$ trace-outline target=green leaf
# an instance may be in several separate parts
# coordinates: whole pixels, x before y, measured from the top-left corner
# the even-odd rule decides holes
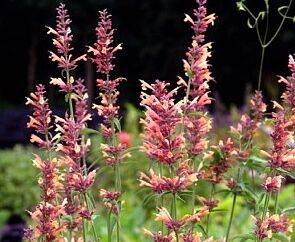
[[[120,120],[116,118],[114,119],[114,123],[118,131],[121,132],[122,129],[121,128]]]
[[[274,233],[272,236],[272,238],[276,239],[281,242],[290,242],[289,238],[284,234],[280,233]]]
[[[265,168],[265,164],[268,162],[266,160],[259,157],[255,155],[251,156],[250,156],[246,163],[246,166],[250,168]]]
[[[244,5],[243,2],[245,1],[239,1],[241,2],[237,2],[236,4],[239,11],[246,11],[245,7],[244,9]]]
[[[265,11],[261,11],[260,13],[259,11],[258,19],[260,16],[262,20],[263,20],[266,14],[266,12]]]
[[[100,135],[101,134],[98,130],[90,128],[84,128],[81,130],[81,134],[85,135],[88,134],[99,134]]]
[[[293,212],[295,211],[295,207],[290,207],[285,209],[284,210],[283,208],[282,213]]]
[[[233,241],[237,239],[240,239],[239,242],[242,242],[250,240],[255,241],[255,236],[252,234],[244,234],[242,235],[238,235],[233,237],[232,240]]]

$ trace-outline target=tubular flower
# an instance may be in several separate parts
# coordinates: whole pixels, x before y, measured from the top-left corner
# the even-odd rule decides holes
[[[159,176],[155,174],[153,170],[150,170],[150,176],[147,175],[143,173],[140,173],[140,179],[139,177],[140,185],[141,186],[146,186],[151,188],[154,192],[158,193],[162,193],[166,192],[175,193],[185,190],[197,181],[197,175],[198,174],[194,173],[188,175],[180,176],[176,176],[172,178],[170,178],[163,176]]]
[[[214,160],[210,163],[208,169],[206,170],[202,170],[200,173],[199,177],[206,180],[210,181],[214,183],[219,183],[223,178],[223,174],[226,173],[233,163],[237,153],[236,153],[233,141],[229,138],[225,141],[221,140],[218,146],[213,148],[217,149],[217,154],[221,154],[221,156],[217,155],[218,159],[215,157],[211,155]]]
[[[64,215],[64,210],[63,205],[56,206],[47,202],[41,202],[36,208],[34,212],[30,212],[31,218],[35,221],[37,225],[34,229],[30,228],[29,229],[25,231],[25,237],[30,241],[36,241],[41,235],[45,240],[46,241],[55,241],[56,239],[63,230],[65,228],[61,225],[59,225],[58,218],[63,215]]]
[[[131,156],[129,152],[126,152],[126,150],[127,146],[123,144],[119,144],[115,146],[106,144],[101,144],[100,148],[101,148],[103,155],[104,159],[105,157],[106,164],[110,166],[114,166],[121,163],[125,158],[127,158]]]
[[[198,200],[203,206],[208,208],[209,210],[210,211],[216,207],[218,206],[219,201],[216,199],[207,199],[203,197],[198,197]]]
[[[185,242],[201,242],[202,240],[201,241],[202,234],[199,233],[195,234],[191,232],[186,232],[188,233],[184,233],[182,236],[182,241]]]
[[[91,120],[91,116],[88,111],[87,104],[88,100],[88,96],[87,91],[83,83],[83,80],[79,79],[74,82],[73,89],[72,98],[74,102],[74,107],[75,109],[74,114],[74,118],[70,117],[66,112],[65,118],[55,116],[56,130],[61,138],[61,142],[57,146],[56,150],[61,152],[68,156],[72,159],[77,163],[79,163],[81,158],[85,155],[88,150],[89,144],[90,146],[90,141],[83,142],[81,134],[81,130],[87,126],[87,121]]]
[[[272,234],[275,233],[281,232],[282,233],[287,233],[292,232],[292,224],[288,217],[286,215],[282,214],[281,215],[276,214],[269,216],[268,214],[264,220],[263,220],[255,218],[254,219],[256,227],[255,232],[257,238],[262,240],[268,238],[272,238]]]
[[[250,100],[250,108],[252,116],[255,120],[257,127],[260,121],[261,123],[263,116],[263,115],[266,111],[267,106],[266,105],[263,101],[263,99],[262,92],[256,90],[254,95]]]
[[[57,145],[57,147],[56,151],[60,151],[67,156],[71,157],[75,162],[79,163],[84,154],[86,154],[87,148],[88,147],[83,145],[82,147],[80,134],[81,126],[82,125],[78,124],[67,115],[64,119],[56,116],[55,121],[56,119],[56,131],[60,133],[62,138],[62,142]]]
[[[267,177],[265,181],[262,185],[267,192],[275,192],[279,190],[281,186],[282,182],[282,181],[284,178],[283,176],[279,175],[277,176],[271,177]]]
[[[285,84],[286,88],[282,95],[282,98],[285,104],[286,104],[292,109],[294,109],[295,107],[295,94],[294,96],[295,90],[295,63],[294,59],[292,55],[289,56],[289,61],[288,65],[289,69],[291,72],[291,76],[286,77],[288,78],[280,77],[279,82],[281,82]]]
[[[56,28],[54,29],[48,26],[48,34],[52,34],[56,37],[53,40],[53,44],[56,48],[57,54],[51,51],[50,52],[50,56],[51,60],[58,63],[58,67],[66,70],[70,70],[75,68],[78,61],[82,60],[86,61],[86,55],[83,55],[75,59],[72,58],[72,54],[70,53],[73,49],[71,46],[72,37],[70,25],[71,21],[68,14],[68,10],[66,9],[64,4],[60,4],[58,8],[57,7]]]
[[[118,214],[119,212],[120,207],[118,202],[120,197],[121,197],[121,192],[116,192],[108,191],[104,189],[101,189],[100,192],[100,196],[102,197],[104,204],[106,207],[111,209],[111,210],[114,214]]]
[[[106,80],[98,79],[97,81],[97,85],[101,91],[99,95],[101,99],[101,104],[99,105],[93,104],[93,108],[97,110],[99,116],[103,117],[103,122],[107,125],[106,129],[110,128],[112,120],[119,117],[118,116],[119,106],[116,104],[119,93],[117,90],[117,88],[122,80],[126,80],[123,78],[118,78],[114,80]]]
[[[203,218],[209,214],[209,210],[205,207],[196,213],[191,215],[185,215],[180,219],[173,219],[169,213],[166,208],[162,207],[161,209],[160,207],[158,214],[156,214],[156,221],[160,221],[164,223],[168,230],[176,232],[182,227],[186,225],[186,224],[199,222]]]
[[[38,134],[44,135],[41,137],[34,134],[31,137],[31,142],[33,143],[37,143],[39,147],[46,149],[52,147],[52,143],[55,139],[59,138],[57,136],[50,140],[48,139],[48,135],[52,128],[51,122],[52,118],[51,119],[52,112],[49,107],[48,100],[45,96],[46,92],[44,86],[42,85],[38,85],[37,90],[33,93],[30,94],[30,98],[26,98],[27,100],[26,105],[30,105],[33,109],[34,110],[33,115],[29,117],[30,119],[26,126],[29,128],[34,128]]]
[[[207,239],[203,240],[200,238],[202,238],[202,234],[201,233],[197,233],[195,234],[190,231],[187,232],[183,234],[182,235],[182,242],[218,242],[211,237]]]
[[[143,149],[150,159],[157,161],[160,163],[168,165],[173,165],[184,156],[182,149],[185,143],[182,133],[177,134],[177,129],[181,119],[179,112],[178,105],[174,103],[174,96],[176,95],[177,89],[167,92],[168,83],[157,80],[155,83],[150,85],[145,82],[142,82],[142,90],[144,91],[148,89],[152,92],[151,96],[143,91],[141,95],[141,105],[146,109],[145,114],[145,118],[140,121],[144,126],[144,133],[142,136],[144,141],[143,145]]]
[[[166,208],[162,207],[161,209],[160,207],[158,214],[157,212],[155,221],[160,221],[164,223],[168,230],[173,231],[177,231],[184,225],[185,221],[184,221],[173,219],[169,213]]]
[[[198,3],[198,8],[194,10],[194,17],[197,19],[195,20],[188,15],[187,14],[184,21],[189,22],[194,32],[192,44],[187,53],[187,61],[184,61],[184,67],[186,72],[191,79],[191,84],[190,91],[189,95],[193,98],[199,97],[200,100],[208,91],[208,81],[212,80],[211,74],[209,70],[209,66],[207,61],[208,57],[211,57],[211,53],[208,51],[211,47],[211,43],[204,44],[205,38],[205,33],[209,25],[214,24],[215,14],[207,15],[207,10],[205,6],[207,0],[196,0],[197,5]],[[187,84],[180,79],[180,83],[184,84],[188,88]],[[207,102],[211,102],[207,97]],[[202,105],[198,108],[202,109]]]
[[[34,160],[33,161],[34,166],[38,168],[41,172],[41,176],[38,181],[38,183],[43,193],[41,196],[44,201],[49,202],[56,199],[57,197],[57,191],[59,191],[62,187],[61,181],[61,177],[59,173],[59,169],[61,165],[61,163],[55,158],[51,160],[45,160],[41,159],[38,155],[36,155]]]
[[[56,238],[63,228],[58,222],[60,216],[64,214],[64,210],[63,205],[56,205],[56,200],[58,197],[58,192],[62,189],[63,185],[61,183],[62,176],[59,174],[59,170],[61,163],[55,158],[51,160],[45,160],[41,159],[37,154],[32,163],[41,171],[41,176],[38,181],[41,191],[41,197],[42,201],[37,206],[34,212],[29,212],[32,219],[37,223],[36,227],[32,228],[32,227],[25,231],[25,236],[31,241],[35,241],[36,237],[42,236],[47,241],[52,241]]]
[[[173,233],[168,234],[170,235],[163,235],[161,231],[154,233],[156,232],[152,232],[146,229],[144,229],[144,234],[150,237],[151,237],[154,242],[174,242],[175,240],[175,234]]]
[[[291,149],[287,147],[287,145],[288,141],[293,139],[292,138],[291,134],[288,130],[289,125],[290,127],[290,122],[286,122],[284,110],[281,110],[276,113],[273,113],[274,126],[271,135],[273,146],[271,153],[270,155],[269,153],[269,158],[268,163],[270,167],[275,168],[281,168],[286,170],[290,170],[294,168],[295,166],[295,156],[294,149]]]
[[[111,15],[109,15],[107,10],[106,9],[102,11],[99,11],[99,22],[97,28],[96,26],[96,31],[97,41],[94,45],[94,47],[89,47],[88,52],[92,53],[95,57],[90,59],[96,64],[98,72],[103,73],[108,75],[113,68],[114,68],[114,63],[113,65],[112,61],[115,57],[114,58],[114,53],[118,50],[122,49],[120,44],[115,47],[112,47],[114,30],[112,27]]]
[[[253,139],[253,136],[257,128],[262,120],[263,116],[266,111],[266,104],[262,101],[263,97],[261,91],[256,91],[252,98],[251,98],[249,103],[250,109],[250,115],[246,114],[242,115],[239,122],[238,121],[237,127],[231,127],[231,132],[241,138],[244,143],[248,142]]]

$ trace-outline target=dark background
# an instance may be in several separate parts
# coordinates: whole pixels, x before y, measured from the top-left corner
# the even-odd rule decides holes
[[[84,53],[87,45],[91,45],[95,40],[95,29],[98,19],[98,11],[107,8],[113,16],[113,24],[116,29],[115,36],[115,43],[123,43],[123,49],[118,55],[116,62],[117,67],[113,74],[114,77],[123,76],[129,80],[122,85],[120,103],[130,102],[138,106],[140,89],[139,78],[150,82],[157,78],[165,80],[175,84],[179,75],[183,75],[182,60],[191,41],[192,32],[188,24],[183,22],[184,13],[192,14],[192,9],[196,6],[194,0],[70,0],[62,2],[66,4],[72,19],[72,29],[75,41],[73,44],[76,55]],[[62,101],[56,93],[55,88],[48,85],[50,78],[60,76],[55,64],[48,59],[48,51],[53,49],[51,37],[47,35],[45,25],[55,27],[55,9],[60,1],[52,0],[0,0],[0,46],[1,60],[0,71],[1,75],[0,102],[0,109],[3,117],[16,110],[24,107],[25,97],[37,83],[44,83],[49,89],[49,94],[54,105],[58,107]],[[228,107],[232,104],[239,106],[243,104],[246,91],[248,87],[252,88],[257,86],[258,67],[261,50],[254,30],[247,27],[247,14],[237,11],[236,2],[232,0],[208,0],[208,13],[214,13],[218,16],[214,26],[209,29],[206,40],[213,42],[213,56],[210,61],[215,82],[211,84],[213,92],[219,94],[221,102]],[[263,74],[263,83],[262,88],[267,98],[277,98],[278,92],[277,75],[288,75],[287,63],[289,54],[294,52],[295,34],[294,25],[291,21],[287,21],[277,38],[267,50]],[[91,64],[84,63],[76,70],[76,74],[87,79],[91,99],[95,98],[97,91],[94,86],[95,72]],[[285,1],[270,1],[271,7],[270,32],[272,33],[279,23],[280,18],[276,12],[277,7],[288,3]],[[251,9],[256,13],[263,8],[263,0],[255,1],[248,0]],[[293,7],[289,15],[295,14]],[[21,117],[26,115],[21,114],[14,119]]]

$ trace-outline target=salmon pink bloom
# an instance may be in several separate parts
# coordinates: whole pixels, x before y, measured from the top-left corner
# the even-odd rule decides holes
[[[144,126],[144,133],[142,136],[144,141],[143,145],[143,149],[150,159],[166,165],[172,165],[184,157],[183,150],[185,142],[182,133],[178,133],[181,120],[179,105],[174,103],[174,97],[177,93],[177,89],[170,91],[167,90],[169,83],[157,80],[153,85],[142,81],[142,91],[151,91],[151,95],[146,92],[142,92],[141,97],[141,105],[146,109],[144,118],[140,121]]]
[[[64,4],[60,4],[60,5],[57,9],[57,13],[56,28],[47,27],[48,31],[47,33],[56,36],[53,40],[53,44],[56,48],[57,54],[50,50],[50,57],[52,61],[57,62],[59,67],[65,70],[70,70],[75,68],[78,62],[82,60],[86,61],[86,55],[83,55],[77,58],[73,59],[71,52],[73,49],[71,46],[72,37],[70,25],[71,21],[68,14],[68,10],[66,9]]]

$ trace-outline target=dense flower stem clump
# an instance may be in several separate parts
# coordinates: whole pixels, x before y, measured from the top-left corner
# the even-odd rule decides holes
[[[285,182],[293,175],[295,167],[294,133],[295,129],[295,62],[293,56],[289,57],[289,68],[292,74],[286,78],[280,77],[279,82],[285,84],[285,90],[282,95],[282,104],[275,101],[269,117],[261,90],[255,92],[249,101],[247,112],[239,112],[239,118],[222,138],[216,137],[211,128],[211,119],[206,109],[212,101],[209,85],[213,78],[208,61],[211,56],[211,43],[206,43],[205,36],[208,27],[214,23],[215,14],[207,15],[206,0],[196,0],[197,5],[192,17],[185,14],[185,22],[189,22],[193,31],[192,43],[188,49],[184,63],[185,78],[179,77],[178,86],[171,90],[169,82],[156,80],[152,83],[141,81],[141,106],[144,112],[139,122],[142,126],[142,144],[140,149],[151,162],[148,170],[139,172],[138,186],[149,191],[146,201],[156,198],[155,219],[159,226],[154,226],[153,231],[144,229],[144,233],[154,242],[216,242],[211,235],[218,236],[220,240],[226,242],[238,239],[260,242],[281,238],[288,242],[293,225],[290,214],[293,209],[283,209],[280,205],[279,195]],[[52,34],[55,50],[49,52],[51,59],[61,71],[61,76],[52,78],[50,83],[65,95],[66,110],[63,116],[53,116],[46,94],[45,86],[37,85],[36,90],[29,95],[26,103],[34,110],[26,126],[35,129],[29,140],[45,152],[41,155],[34,155],[33,164],[40,172],[38,183],[41,191],[40,202],[29,213],[34,223],[24,231],[28,241],[42,241],[74,242],[101,241],[97,231],[105,229],[95,227],[97,214],[96,207],[91,191],[97,174],[94,161],[90,167],[87,159],[91,160],[90,141],[88,133],[98,133],[86,127],[91,118],[88,105],[88,94],[83,79],[73,77],[73,71],[81,61],[87,61],[85,53],[74,59],[72,45],[71,20],[65,5],[61,3],[57,9],[57,19],[55,28],[48,27],[48,34]],[[118,50],[122,49],[121,44],[114,45],[114,32],[111,17],[107,10],[99,11],[99,20],[96,29],[96,42],[87,48],[89,58],[96,67],[98,75],[96,82],[99,92],[98,97],[100,102],[92,106],[101,119],[100,128],[101,142],[97,148],[106,167],[112,169],[113,188],[99,188],[99,195],[106,211],[106,222],[105,235],[108,242],[126,240],[122,234],[123,212],[122,163],[130,157],[130,142],[124,138],[120,123],[119,86],[125,77],[113,77],[112,72],[115,67],[114,60]],[[245,210],[248,217],[252,214],[252,223],[251,232],[244,235],[235,235],[237,206],[247,206]],[[214,234],[212,223],[217,225],[215,212],[220,212],[227,222],[221,221],[224,233]],[[232,197],[231,207],[227,214],[220,208],[229,193]],[[266,136],[267,142],[258,141],[261,133]],[[204,185],[209,185],[209,189],[203,189]],[[242,2],[239,7],[245,7]]]
[[[59,152],[62,157],[51,159],[50,162],[39,159],[35,163],[38,168],[42,170],[44,177],[40,183],[42,187],[47,189],[47,193],[44,193],[43,198],[48,198],[44,202],[43,206],[38,206],[39,210],[46,209],[54,214],[51,217],[48,215],[47,219],[57,227],[47,227],[47,233],[52,233],[56,237],[49,239],[46,236],[46,241],[51,241],[58,237],[58,232],[66,229],[70,232],[69,239],[75,238],[85,234],[85,224],[87,220],[91,220],[93,212],[90,208],[86,196],[90,187],[94,184],[95,174],[95,170],[88,173],[85,160],[88,149],[89,143],[82,134],[82,130],[87,127],[87,121],[91,120],[87,105],[88,97],[86,88],[82,79],[76,79],[70,75],[70,71],[74,69],[79,61],[86,60],[84,55],[72,60],[72,49],[71,44],[72,38],[70,26],[71,21],[67,10],[62,3],[57,9],[57,24],[55,29],[48,27],[48,33],[54,35],[53,43],[56,48],[57,54],[51,51],[50,58],[58,63],[58,67],[62,69],[64,76],[60,78],[52,78],[50,83],[57,86],[61,92],[65,93],[68,104],[69,112],[67,111],[64,117],[55,116],[54,123],[49,126],[51,111],[47,111],[47,102],[42,96],[38,97],[38,94],[43,94],[44,87],[38,86],[37,94],[32,94],[32,98],[39,99],[39,110],[35,111],[34,115],[39,117],[33,118],[27,126],[37,128],[37,132],[44,134],[47,145],[43,144],[40,137],[32,136],[32,141],[38,143],[43,147]],[[41,221],[40,218],[32,212],[32,216],[38,222],[42,222],[46,217]],[[47,195],[50,192],[57,194],[49,200]],[[48,132],[55,125],[55,136]],[[62,220],[63,216],[70,216],[71,220]],[[37,108],[32,99],[28,99],[28,103],[30,103]],[[59,177],[53,175],[59,171]],[[49,187],[54,183],[58,187]],[[51,176],[55,182],[48,180]],[[94,241],[98,241],[97,235]],[[58,183],[59,179],[63,182]]]

